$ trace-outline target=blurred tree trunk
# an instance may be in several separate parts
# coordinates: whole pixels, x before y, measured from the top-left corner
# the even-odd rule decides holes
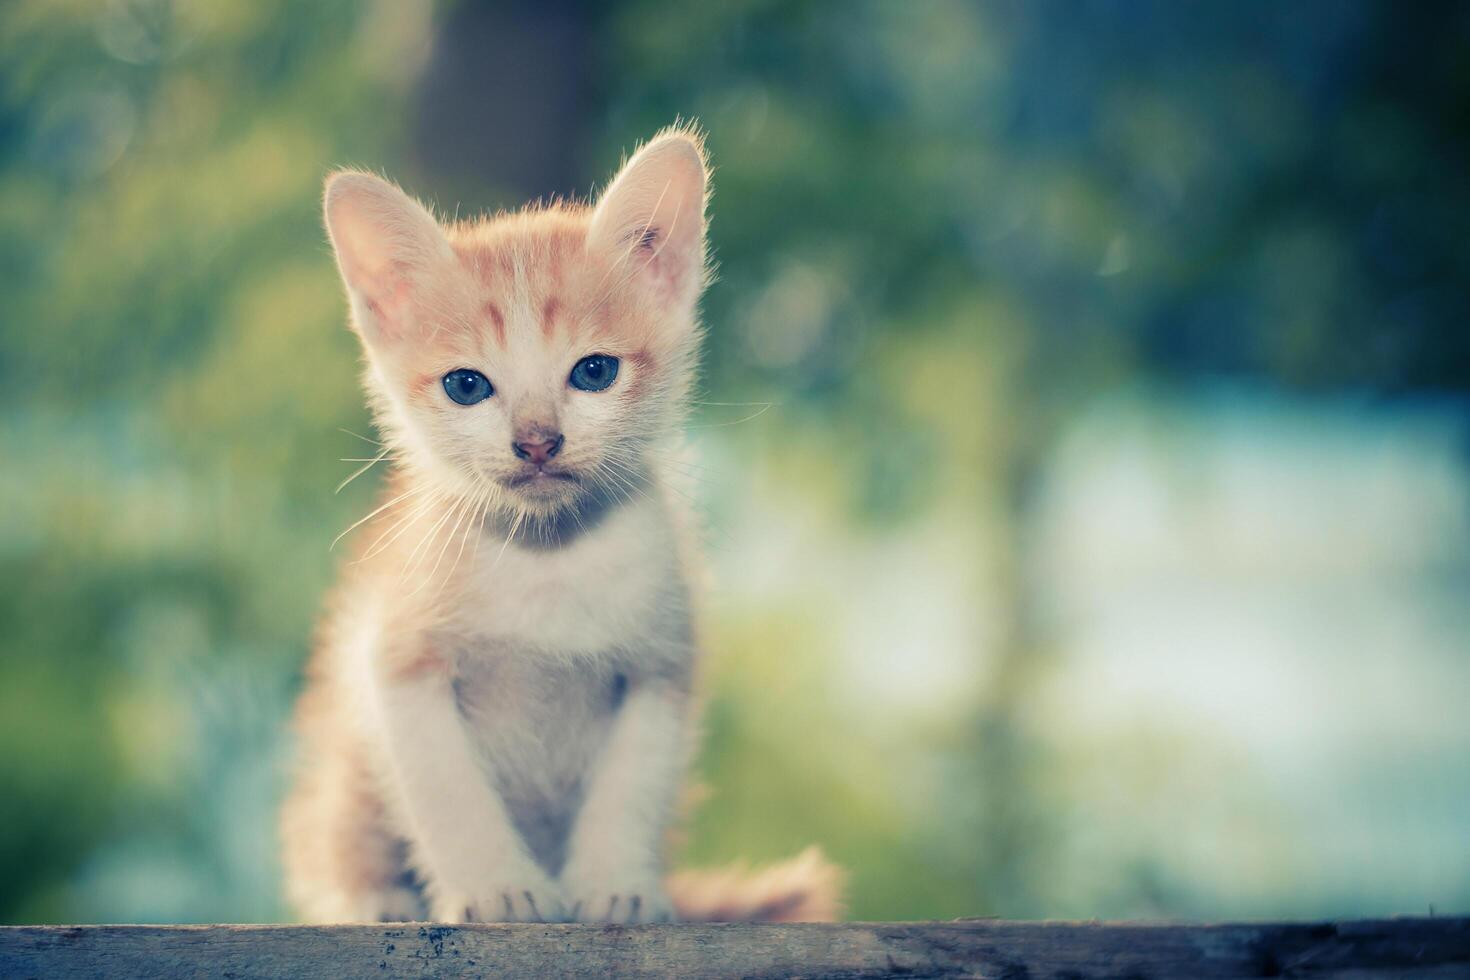
[[[463,2],[451,7],[437,28],[433,54],[415,93],[409,165],[435,191],[446,210],[459,205],[463,214],[491,207],[516,207],[526,200],[584,193],[586,135],[596,104],[593,82],[598,73],[594,8],[581,0],[512,0],[508,2]]]

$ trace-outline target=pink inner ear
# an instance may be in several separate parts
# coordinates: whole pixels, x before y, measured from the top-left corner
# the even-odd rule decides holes
[[[662,227],[654,226],[640,226],[632,229],[625,234],[626,247],[632,251],[628,261],[636,264],[643,275],[666,300],[675,300],[688,287],[687,278],[692,272],[684,243],[677,238],[671,238]]]
[[[395,332],[400,331],[406,320],[407,313],[412,299],[412,291],[409,281],[400,277],[393,277],[389,282],[384,292],[378,297],[369,299],[369,306],[385,327],[391,327]]]
[[[400,334],[406,322],[413,297],[412,280],[400,263],[385,261],[370,269],[363,263],[352,262],[347,271],[349,280],[360,293],[377,327],[386,335]]]
[[[671,255],[659,250],[665,242],[661,242],[651,248],[640,247],[636,260],[647,263],[649,277],[660,292],[669,300],[677,299],[687,286],[686,279],[689,273],[687,258],[681,255]]]

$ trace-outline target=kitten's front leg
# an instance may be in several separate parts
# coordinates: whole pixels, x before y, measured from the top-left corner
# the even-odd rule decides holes
[[[607,745],[591,777],[589,788],[571,836],[567,862],[561,877],[569,917],[578,921],[623,923],[669,921],[674,915],[663,885],[662,847],[689,751],[689,695],[682,685],[651,679],[628,690]]]
[[[450,673],[438,657],[419,657],[413,670],[379,671],[376,685],[389,762],[390,778],[408,823],[415,861],[426,879],[432,917],[441,921],[552,921],[561,913],[561,890],[534,861],[512,824],[498,792],[492,787],[473,751],[454,693]]]

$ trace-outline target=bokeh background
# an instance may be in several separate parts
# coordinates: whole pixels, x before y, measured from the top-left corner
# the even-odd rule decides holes
[[[698,767],[709,797],[690,824],[685,861],[770,860],[817,842],[850,869],[854,918],[1327,916],[1470,911],[1470,7],[1460,3],[1016,2],[422,3],[411,0],[6,0],[0,17],[0,921],[250,921],[282,918],[273,817],[291,751],[285,724],[340,530],[371,506],[377,471],[333,492],[372,450],[339,288],[317,215],[320,178],[334,164],[382,168],[447,212],[465,214],[555,194],[586,195],[635,143],[680,116],[702,121],[717,168],[711,233],[722,276],[707,296],[707,370],[694,426],[710,568],[708,740]]]

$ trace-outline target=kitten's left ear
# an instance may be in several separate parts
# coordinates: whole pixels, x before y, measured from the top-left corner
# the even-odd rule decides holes
[[[691,306],[702,288],[705,269],[705,206],[707,191],[707,167],[701,139],[691,131],[666,130],[640,149],[615,177],[596,206],[588,236],[588,250],[599,250],[612,260],[636,263],[637,272],[655,287],[669,303],[678,306]]]
[[[402,335],[413,296],[453,262],[453,253],[445,234],[427,209],[394,185],[372,174],[351,170],[334,172],[327,180],[324,198],[325,223],[355,311],[354,321],[370,343]]]

